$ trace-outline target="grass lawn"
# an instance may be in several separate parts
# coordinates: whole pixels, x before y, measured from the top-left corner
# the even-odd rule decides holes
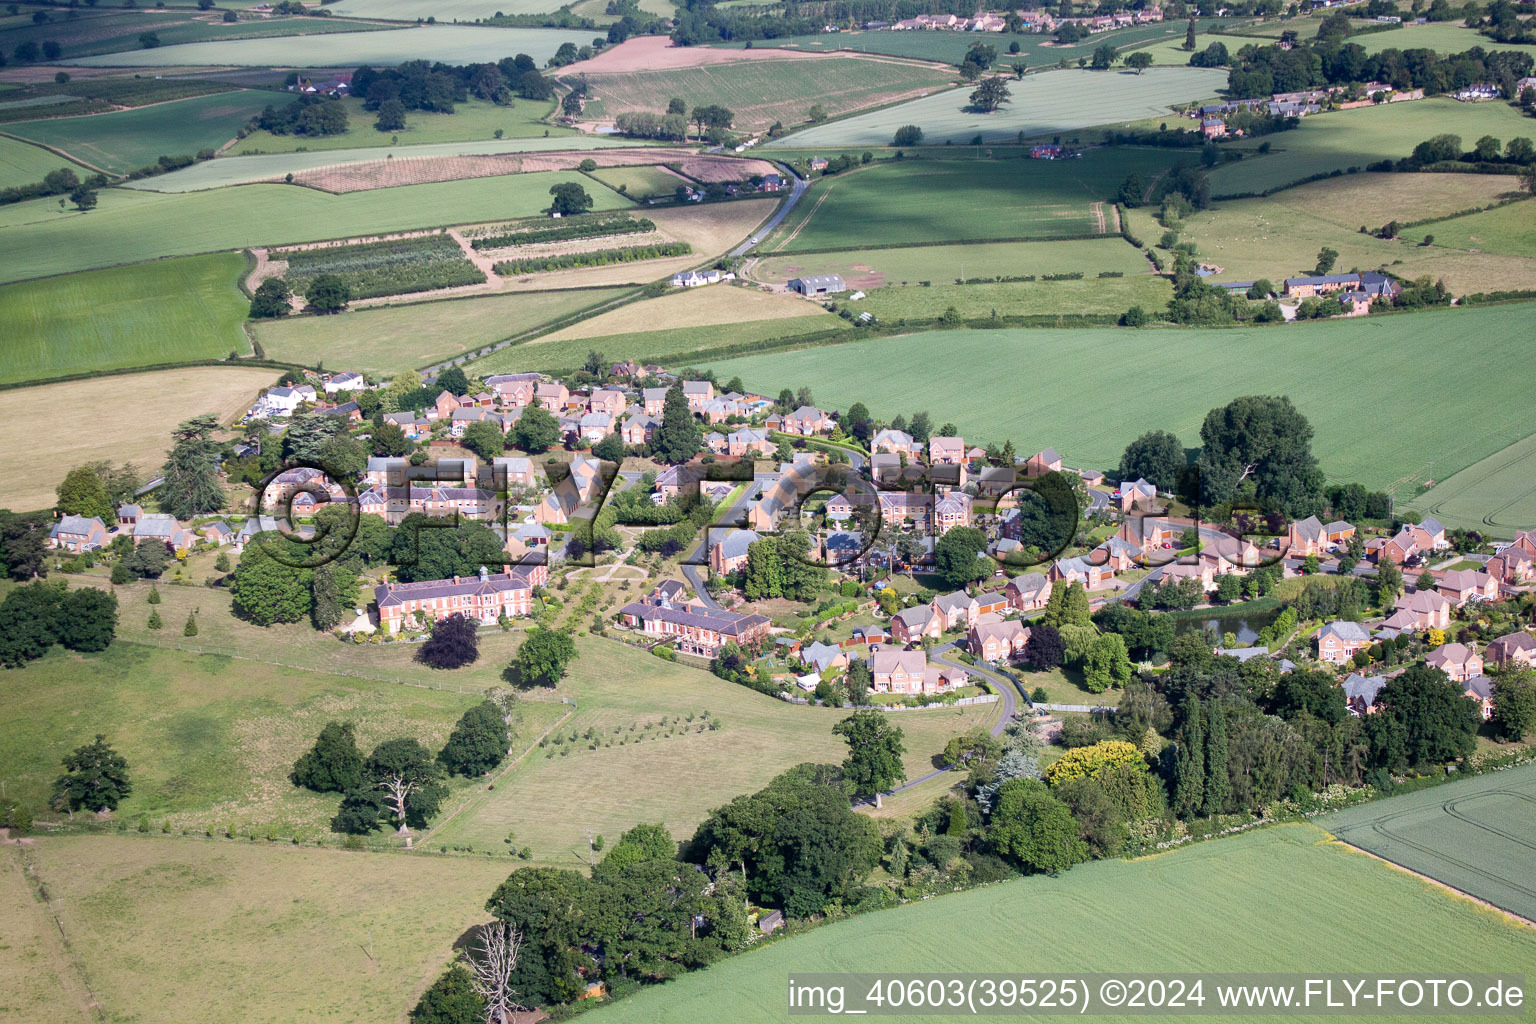
[[[47,173],[63,168],[73,171],[78,176],[85,176],[88,172],[80,166],[40,147],[8,138],[0,138],[0,189],[15,187],[40,182]]]
[[[341,151],[313,148],[305,152],[267,152],[262,155],[226,156],[167,174],[129,183],[125,187],[158,192],[185,192],[278,179],[286,174],[319,168],[333,168],[388,159],[407,159],[417,157],[466,156],[616,148],[635,144],[606,137],[568,135],[561,129],[552,129],[552,137],[509,137],[499,140],[488,137],[480,141],[431,143],[389,146],[389,134],[357,137],[354,142],[370,148],[351,148]]]
[[[1045,329],[932,333],[715,362],[712,367],[725,379],[737,374],[759,394],[810,384],[825,407],[842,408],[863,399],[878,418],[925,409],[939,421],[952,420],[977,441],[1013,439],[1018,450],[1054,447],[1075,467],[1115,466],[1126,443],[1148,429],[1169,429],[1193,445],[1206,412],[1240,394],[1288,394],[1316,431],[1313,449],[1329,478],[1407,493],[1421,480],[1446,476],[1528,435],[1531,424],[1505,412],[1522,402],[1523,386],[1500,369],[1517,363],[1529,342],[1530,306],[1504,306],[1234,330],[1167,329],[1132,333],[1119,329],[1059,330]],[[1437,368],[1433,374],[1318,374],[1310,367],[1384,355]],[[1155,406],[1099,404],[1086,416],[1080,394],[1060,382],[1082,378],[1088,371],[1099,390],[1158,395]],[[1487,400],[1461,409],[1453,424],[1418,412],[1451,394],[1478,393]],[[1478,337],[1478,345],[1445,360],[1445,338]],[[1361,410],[1369,410],[1370,432],[1360,433]],[[1028,373],[999,372],[1002,367],[1028,367]],[[1146,358],[1125,359],[1129,345]]]
[[[1075,69],[1045,72],[1010,83],[1012,101],[991,115],[965,111],[971,89],[957,89],[808,129],[765,144],[769,148],[785,146],[888,146],[897,128],[912,123],[922,128],[926,145],[950,140],[961,145],[979,134],[989,143],[1013,142],[1018,134],[1042,136],[1098,125],[1133,121],[1166,113],[1172,106],[1212,96],[1225,87],[1226,77],[1222,70],[1162,67],[1140,74],[1119,71],[1099,72]]]
[[[830,117],[947,87],[954,79],[952,71],[915,64],[848,57],[831,59],[777,60],[749,60],[687,68],[586,74],[591,96],[602,103],[603,116],[609,120],[624,112],[665,110],[671,97],[684,98],[690,109],[697,104],[721,103],[733,111],[737,130],[763,131],[776,122],[791,126],[808,123],[808,112],[813,103],[822,105]]]
[[[189,5],[180,9],[94,10],[85,7],[77,11],[77,20],[67,21],[59,14],[52,21],[33,25],[29,15],[24,25],[0,29],[4,31],[7,51],[27,40],[40,44],[49,40],[59,43],[64,60],[87,56],[141,50],[140,35],[152,31],[163,45],[255,37],[282,38],[297,36],[365,31],[380,27],[336,18],[247,16],[243,21],[223,23],[221,10],[193,11]]]
[[[900,972],[919,962],[928,972],[1017,972],[1021,949],[1028,949],[1030,972],[1201,971],[1367,972],[1420,969],[1427,962],[1444,971],[1520,971],[1536,956],[1536,938],[1530,930],[1333,842],[1310,825],[1290,825],[1192,846],[1136,861],[1099,861],[1057,877],[1037,876],[842,921],[650,989],[603,1012],[615,1024],[644,1021],[685,1024],[718,1020],[722,1005],[743,1024],[792,1020],[784,1006],[785,979],[799,971]],[[938,1022],[947,1017],[915,1014],[911,1021]],[[1113,926],[1085,927],[1084,922],[1112,922]]]
[[[541,68],[564,42],[587,46],[594,36],[592,31],[439,25],[288,39],[250,39],[162,46],[157,48],[84,58],[74,63],[84,66],[141,67],[220,65],[251,67],[352,68],[360,65],[393,66],[415,58],[454,64],[494,62],[514,53],[528,53]]]
[[[309,316],[253,323],[253,333],[270,358],[310,364],[322,361],[327,365],[386,375],[444,360],[625,294],[628,288],[607,288],[494,295],[360,309],[327,317]]]
[[[1150,181],[1175,162],[1170,153],[1148,149],[1094,150],[1074,160],[977,159],[973,150],[952,158],[925,151],[923,159],[883,162],[818,182],[762,250],[786,251],[1019,237],[1044,238],[1115,230],[1109,201],[1127,173],[1137,171]]]
[[[272,369],[203,367],[171,371],[105,377],[0,391],[0,424],[0,477],[6,481],[3,507],[19,511],[49,508],[56,501],[55,488],[71,468],[96,459],[136,465],[146,479],[156,476],[170,443],[170,432],[180,421],[210,411],[227,423],[248,407],[260,388],[274,384],[279,373]]]
[[[1083,684],[1083,676],[1079,670],[1059,667],[1048,671],[1025,670],[1020,673],[1020,679],[1025,690],[1032,695],[1037,687],[1043,687],[1047,693],[1046,702],[1060,704],[1117,706],[1122,692],[1117,687],[1100,694],[1091,693]]]
[[[1337,250],[1339,268],[1384,269],[1409,280],[1426,275],[1443,280],[1456,293],[1536,287],[1536,232],[1525,226],[1533,219],[1522,204],[1406,230],[1398,240],[1383,240],[1359,231],[1362,224],[1373,232],[1389,221],[1439,216],[1497,203],[1515,188],[1515,180],[1501,175],[1421,174],[1361,174],[1307,184],[1263,198],[1222,201],[1187,218],[1183,237],[1198,244],[1200,257],[1224,268],[1220,280],[1253,280],[1264,276],[1276,282],[1315,266],[1317,253],[1325,246]],[[1133,227],[1151,242],[1162,230],[1138,210]],[[1474,240],[1485,227],[1497,243],[1481,247]],[[1427,247],[1416,244],[1426,232],[1435,234],[1437,244]]]
[[[232,352],[249,355],[250,346],[241,328],[248,310],[248,301],[235,285],[247,267],[243,256],[226,253],[160,261],[0,286],[0,383],[45,379],[63,375],[198,358],[222,358]]]
[[[1520,112],[1504,103],[1462,103],[1446,97],[1433,98],[1339,111],[1305,117],[1297,129],[1264,138],[1273,146],[1269,155],[1256,154],[1257,141],[1239,143],[1237,148],[1250,153],[1244,160],[1219,167],[1210,174],[1211,192],[1216,197],[1273,191],[1315,174],[1356,167],[1362,168],[1381,159],[1399,159],[1409,155],[1417,143],[1440,133],[1460,135],[1464,149],[1470,149],[1477,138],[1488,134],[1505,140],[1516,136],[1536,137],[1536,129]]]
[[[275,99],[271,92],[244,89],[122,111],[83,116],[14,123],[6,126],[7,133],[60,149],[85,164],[114,173],[124,173],[154,164],[160,155],[193,155],[203,148],[216,148],[233,138],[242,125]]]
[[[688,180],[660,166],[648,165],[602,168],[590,173],[592,177],[615,190],[624,189],[624,194],[637,200],[653,197],[672,197],[678,187],[689,184]]]
[[[239,155],[286,153],[301,150],[312,152],[389,146],[393,137],[401,145],[429,144],[493,140],[498,129],[509,139],[551,136],[572,137],[575,131],[543,123],[541,119],[553,111],[553,101],[545,104],[523,100],[509,108],[474,99],[456,105],[452,115],[411,110],[406,116],[406,128],[398,132],[381,132],[375,129],[376,114],[364,110],[362,98],[350,97],[342,101],[349,116],[347,133],[313,138],[296,135],[279,136],[263,131],[253,132],[234,146],[230,152]],[[330,160],[352,159],[356,154],[339,154]],[[409,155],[395,149],[396,158]]]
[[[0,848],[9,862],[25,856],[55,902],[70,947],[60,966],[65,986],[85,976],[101,1007],[88,1017],[67,1015],[74,1005],[65,993],[56,994],[39,1020],[127,1019],[156,1024],[208,1019],[209,992],[242,1007],[241,1018],[262,1024],[328,1020],[401,1021],[454,954],[453,945],[468,928],[487,920],[483,903],[511,870],[511,859],[372,854],[285,847],[262,843],[108,835],[47,838],[23,850]],[[33,903],[25,927],[59,932],[42,904]],[[259,969],[231,969],[232,964],[259,965]]]
[[[847,747],[830,729],[846,711],[791,705],[697,670],[670,664],[624,644],[578,638],[579,660],[555,693],[576,699],[578,711],[560,730],[565,735],[596,729],[598,750],[585,738],[537,750],[492,791],[477,790],[466,809],[423,841],[427,846],[472,844],[476,849],[502,849],[502,840],[512,829],[518,844],[532,845],[536,861],[574,867],[585,862],[589,831],[613,838],[638,821],[664,822],[679,840],[688,836],[702,817],[734,796],[756,790],[785,769],[805,761],[841,762]],[[995,719],[996,705],[906,713],[896,719],[906,734],[906,773],[912,779],[933,769],[932,759],[952,736]],[[722,728],[700,732],[685,716],[708,711]]]
[[[527,174],[407,186],[337,195],[281,185],[251,185],[179,196],[115,189],[103,191],[99,207],[87,214],[60,212],[55,200],[35,200],[0,209],[0,227],[9,242],[0,255],[0,282],[172,256],[256,246],[272,245],[535,215],[549,204],[549,188],[558,182],[585,182],[576,172],[542,172]],[[616,209],[631,205],[615,193],[600,189],[593,194],[595,209]]]
[[[734,322],[815,319],[817,329],[836,327],[841,323],[821,305],[781,293],[768,293],[748,288],[717,285],[675,290],[657,298],[642,300],[579,322],[529,343],[538,346],[576,339],[595,338],[632,332],[664,322],[672,330],[723,325]],[[805,326],[797,323],[793,329]]]
[[[957,281],[983,277],[1043,275],[1078,272],[1091,279],[1104,272],[1147,277],[1152,267],[1143,254],[1115,235],[1104,239],[1045,242],[983,243],[795,254],[765,258],[751,271],[754,279],[781,285],[794,277],[834,273],[843,276],[850,289],[875,289],[893,294],[916,289],[927,291],[922,282],[954,288]],[[995,285],[997,294],[1028,290],[1039,281]],[[907,299],[907,305],[925,305],[924,299]],[[899,302],[887,296],[883,302]]]
[[[1521,529],[1528,529],[1536,519],[1536,475],[1530,471],[1536,460],[1536,434],[1531,434],[1440,480],[1423,493],[1410,498],[1406,503],[1428,515],[1433,515],[1448,525],[1508,536]]]
[[[1536,844],[1528,809],[1536,794],[1536,766],[1528,765],[1509,771],[1475,777],[1351,808],[1316,819],[1316,824],[1343,840],[1528,918],[1536,918],[1536,894],[1528,885],[1536,870]]]

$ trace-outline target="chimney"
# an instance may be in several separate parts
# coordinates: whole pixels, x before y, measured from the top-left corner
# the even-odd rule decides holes
[[[456,575],[452,579],[454,584],[460,584],[460,577]]]
[[[489,575],[487,567],[482,565],[479,568],[478,572],[480,580],[483,582],[487,581]]]

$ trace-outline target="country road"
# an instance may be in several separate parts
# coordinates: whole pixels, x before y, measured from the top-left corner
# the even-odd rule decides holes
[[[733,257],[739,257],[744,255],[777,228],[799,201],[809,186],[809,182],[789,172],[792,188],[788,198],[765,224],[745,241],[732,250],[729,255]]]

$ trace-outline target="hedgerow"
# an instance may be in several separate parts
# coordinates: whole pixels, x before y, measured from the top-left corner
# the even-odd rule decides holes
[[[494,269],[497,274],[507,276],[553,270],[604,265],[686,255],[692,252],[691,245],[682,241],[641,246],[605,249],[504,261],[495,264]]]

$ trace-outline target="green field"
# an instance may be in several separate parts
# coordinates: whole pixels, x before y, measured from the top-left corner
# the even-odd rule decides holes
[[[84,58],[74,62],[82,66],[137,67],[224,65],[252,67],[354,67],[364,64],[392,66],[415,58],[454,64],[493,62],[518,53],[526,53],[542,66],[565,41],[584,46],[591,42],[594,32],[552,29],[515,29],[469,26],[437,25],[316,37],[297,37],[289,39],[250,39],[176,45]]]
[[[657,165],[637,165],[635,166],[603,168],[590,173],[593,178],[616,190],[623,186],[625,195],[638,200],[653,197],[672,197],[678,187],[688,184],[687,180]]]
[[[130,820],[148,814],[157,826],[168,817],[174,829],[272,828],[284,836],[326,836],[337,798],[293,787],[285,775],[328,720],[354,721],[364,750],[383,740],[406,734],[440,747],[460,714],[476,701],[471,695],[362,680],[119,642],[102,654],[82,658],[57,649],[47,657],[9,675],[8,728],[0,739],[9,795],[42,811],[62,756],[102,731],[130,763],[135,791],[117,812]],[[204,621],[227,613],[219,596],[209,591],[202,604]],[[555,717],[537,707],[529,717],[533,737]]]
[[[1056,44],[1051,34],[1020,34],[937,31],[853,31],[752,41],[753,48],[777,47],[808,52],[831,52],[847,50],[945,62],[959,65],[971,45],[979,41],[995,47],[1002,62],[1023,63],[1031,67],[1041,67],[1090,55],[1096,47],[1106,42],[1120,48],[1173,36],[1182,41],[1186,22],[1170,21],[1096,34],[1070,46]],[[1014,42],[1021,48],[1017,55],[1008,52]],[[1216,22],[1203,20],[1198,26],[1203,28]],[[739,49],[743,43],[722,44]]]
[[[1536,209],[1526,204],[1507,208],[1482,212],[1431,223],[1403,231],[1403,238],[1421,242],[1426,235],[1433,234],[1435,248],[1450,248],[1536,258]],[[1509,184],[1513,192],[1513,180]]]
[[[407,159],[415,157],[482,155],[632,147],[640,143],[603,137],[562,134],[564,129],[552,129],[556,134],[549,138],[532,137],[388,147],[388,136],[380,135],[358,141],[371,144],[371,148],[348,149],[342,152],[324,149],[306,152],[269,152],[264,155],[225,156],[164,175],[127,183],[128,188],[161,192],[184,192],[273,180],[287,174],[324,167],[338,167],[387,159]]]
[[[289,1024],[296,1021],[404,1021],[406,1013],[453,955],[453,944],[467,929],[486,920],[483,903],[516,862],[508,858],[418,857],[292,848],[261,842],[104,836],[49,837],[28,848],[0,847],[0,856],[13,866],[24,856],[48,891],[60,923],[24,889],[3,905],[24,910],[6,936],[34,934],[32,963],[48,982],[32,987],[34,1002],[21,1004],[19,1020],[76,1024],[129,1018],[148,1024],[209,1020],[209,993],[242,1007],[241,1018],[254,1024]],[[93,1001],[74,992],[88,982]],[[70,948],[58,948],[60,926]]]
[[[832,116],[947,86],[954,79],[951,73],[922,65],[854,58],[819,58],[800,60],[751,60],[689,68],[586,75],[592,97],[601,102],[605,119],[631,111],[663,112],[672,97],[682,97],[690,106],[720,102],[735,114],[734,128],[744,131],[763,131],[777,121],[789,126],[806,123],[810,106],[820,104]]]
[[[1148,149],[1102,149],[1088,152],[1081,159],[1057,160],[935,158],[882,162],[854,172],[820,179],[765,247],[765,251],[784,252],[931,241],[1059,236],[1114,230],[1112,209],[1104,209],[1105,227],[1101,229],[1092,203],[1110,204],[1124,176],[1134,170],[1150,182],[1175,162],[1168,152]]]
[[[1041,275],[1080,272],[1091,278],[1102,272],[1118,272],[1130,275],[1148,275],[1152,267],[1141,252],[1117,236],[1100,240],[977,244],[880,249],[779,256],[764,259],[752,271],[753,279],[781,284],[795,277],[835,273],[843,276],[851,289],[868,289],[895,286],[894,291],[929,291],[920,282],[953,286],[957,280],[986,277]],[[994,285],[1001,294],[1024,284]]]
[[[786,1012],[785,980],[799,972],[897,972],[912,971],[1059,974],[1138,971],[1383,972],[1431,969],[1464,972],[1525,971],[1536,954],[1536,936],[1501,917],[1459,901],[1385,865],[1330,842],[1310,825],[1291,825],[1194,846],[1138,861],[1100,861],[1058,877],[1036,876],[843,921],[639,993],[602,1013],[614,1023],[699,1024],[720,1019],[722,1005],[742,1024],[796,1020]],[[954,1018],[911,1014],[906,1021],[935,1022]]]
[[[1424,25],[1409,24],[1389,31],[1367,33],[1351,38],[1348,42],[1360,44],[1369,56],[1390,48],[1406,51],[1418,48],[1432,49],[1442,56],[1466,51],[1478,46],[1486,51],[1516,51],[1536,56],[1536,46],[1526,44],[1500,43],[1456,22],[1438,22]]]
[[[353,18],[375,18],[387,20],[412,21],[434,16],[439,23],[466,22],[492,18],[499,13],[509,14],[535,14],[556,11],[560,5],[556,0],[342,0],[327,8],[338,16]]]
[[[1405,503],[1452,526],[1509,536],[1536,523],[1536,460],[1536,433],[1520,440],[1457,472]]]
[[[1463,103],[1444,97],[1344,110],[1306,117],[1297,129],[1266,138],[1273,150],[1263,157],[1253,152],[1256,142],[1239,143],[1236,148],[1250,152],[1246,159],[1219,167],[1210,174],[1211,191],[1215,197],[1273,191],[1313,175],[1355,167],[1362,169],[1374,161],[1407,157],[1418,142],[1443,133],[1460,135],[1464,149],[1470,149],[1479,137],[1489,134],[1504,140],[1520,136],[1536,139],[1536,125],[1505,103]]]
[[[1340,268],[1387,269],[1400,277],[1443,279],[1454,293],[1536,288],[1536,235],[1525,203],[1403,230],[1399,239],[1383,240],[1370,233],[1390,221],[1412,221],[1497,204],[1515,194],[1516,180],[1505,175],[1362,173],[1310,183],[1260,198],[1222,201],[1187,218],[1182,227],[1184,240],[1196,242],[1201,259],[1222,267],[1221,280],[1255,280],[1264,276],[1276,282],[1315,266],[1316,254],[1325,246],[1336,250]],[[1136,210],[1129,215],[1133,231],[1150,242],[1163,233],[1148,210]],[[1427,247],[1417,244],[1428,233],[1434,233],[1437,244]]]
[[[970,89],[961,88],[815,127],[766,143],[767,147],[846,146],[890,145],[897,127],[913,123],[923,129],[925,144],[966,143],[979,134],[989,143],[1012,142],[1021,132],[1027,137],[1065,133],[1092,126],[1134,121],[1167,113],[1172,106],[1210,97],[1225,87],[1226,73],[1220,69],[1158,68],[1139,75],[1128,72],[1097,72],[1077,69],[1046,72],[1011,82],[1012,100],[993,114],[965,112]]]
[[[40,182],[47,173],[63,168],[73,171],[79,176],[87,174],[84,168],[38,146],[0,136],[0,189],[25,185]]]
[[[1165,278],[1144,274],[1119,278],[1097,279],[1090,274],[1085,280],[1073,281],[922,287],[888,287],[869,292],[867,298],[857,303],[857,308],[875,314],[878,319],[940,317],[950,306],[965,318],[985,318],[995,311],[999,317],[1061,315],[1118,315],[1136,304],[1145,309],[1164,308],[1173,295],[1171,285]]]
[[[241,329],[249,304],[235,284],[247,267],[242,256],[227,253],[161,261],[0,286],[0,383],[46,379],[65,375],[202,358],[221,358],[232,352],[249,354],[249,344]]]
[[[789,766],[808,761],[839,761],[847,747],[830,729],[847,714],[839,709],[793,706],[703,672],[667,663],[629,646],[597,640],[578,640],[580,661],[557,693],[576,699],[577,713],[561,727],[564,735],[597,729],[597,750],[585,738],[537,750],[491,791],[479,789],[461,814],[432,832],[423,842],[497,849],[509,831],[534,849],[535,859],[574,867],[584,859],[589,832],[612,837],[639,821],[664,822],[678,838],[688,835],[700,819],[731,796],[757,790]],[[951,736],[996,720],[996,704],[903,714],[898,720],[905,734],[907,776],[913,778],[932,770],[932,760]],[[708,711],[722,726],[703,732],[685,716]]]
[[[254,37],[288,38],[294,36],[366,31],[378,27],[363,23],[311,17],[250,17],[237,23],[224,23],[219,9],[203,13],[184,8],[176,11],[157,9],[127,11],[81,9],[76,21],[66,21],[57,13],[51,22],[33,25],[28,17],[26,25],[3,29],[4,48],[8,51],[25,41],[58,41],[64,60],[141,49],[140,34],[153,31],[162,45],[169,45]]]
[[[1536,828],[1529,810],[1536,801],[1536,766],[1529,765],[1509,771],[1493,773],[1360,806],[1318,818],[1316,824],[1346,842],[1534,921],[1536,914]]]
[[[456,106],[453,114],[412,111],[406,114],[406,128],[398,133],[380,132],[374,128],[376,114],[364,110],[360,97],[342,100],[349,116],[349,130],[343,134],[313,138],[295,135],[278,136],[262,131],[254,132],[233,147],[231,153],[238,155],[285,153],[303,149],[308,152],[342,150],[390,146],[392,137],[402,145],[479,141],[483,144],[496,145],[495,132],[500,129],[506,139],[558,136],[570,138],[578,135],[573,130],[549,125],[541,120],[553,110],[553,103],[520,102],[509,108],[474,99]],[[356,153],[331,154],[331,161],[356,159]],[[397,159],[409,155],[396,148],[391,150]],[[476,153],[492,151],[481,148]]]
[[[362,309],[337,315],[303,317],[253,324],[253,333],[270,358],[307,364],[318,363],[384,375],[445,360],[624,294],[629,288],[517,293]]]
[[[533,342],[508,348],[473,362],[467,369],[479,374],[533,370],[570,370],[580,366],[589,350],[601,350],[609,360],[635,359],[644,361],[657,360],[688,365],[690,354],[727,345],[742,345],[765,340],[833,330],[850,329],[845,322],[826,316],[767,319],[709,326],[617,334],[597,337],[545,342]]]
[[[87,214],[60,211],[56,200],[35,200],[0,209],[0,227],[8,243],[0,252],[0,282],[170,256],[255,246],[284,244],[427,227],[534,216],[549,205],[549,187],[559,182],[590,183],[576,172],[537,173],[426,184],[335,195],[281,184],[254,185],[177,195],[116,189],[103,191],[99,207]],[[594,190],[595,209],[627,208],[630,204],[612,191]]]
[[[738,374],[753,391],[772,394],[784,387],[812,386],[823,408],[844,408],[861,399],[882,419],[925,409],[938,421],[952,420],[976,440],[1000,442],[1011,437],[1019,449],[1053,446],[1075,467],[1112,468],[1128,442],[1146,430],[1168,429],[1193,446],[1205,413],[1236,395],[1288,394],[1317,432],[1312,448],[1329,478],[1411,494],[1417,481],[1447,476],[1531,434],[1529,419],[1507,415],[1523,401],[1524,383],[1507,371],[1528,349],[1534,306],[1520,305],[1361,318],[1343,322],[1225,330],[1175,329],[998,330],[930,333],[712,363],[722,379]],[[1410,366],[1433,367],[1433,373],[1320,373],[1317,368],[1351,360],[1365,364],[1388,357]],[[1461,403],[1451,419],[1421,413],[1455,395],[1475,395],[1480,401]],[[1091,394],[1157,396],[1149,403],[1092,401]],[[1477,338],[1479,343],[1446,359],[1447,338]],[[1072,381],[1092,382],[1090,391],[1067,385]]]
[[[216,148],[233,138],[240,127],[274,100],[273,93],[249,90],[216,94],[118,112],[9,124],[6,131],[19,137],[55,147],[86,164],[109,172],[124,173],[154,164],[160,155],[193,155],[203,148]]]

